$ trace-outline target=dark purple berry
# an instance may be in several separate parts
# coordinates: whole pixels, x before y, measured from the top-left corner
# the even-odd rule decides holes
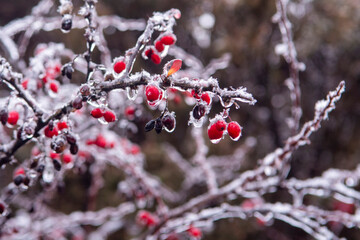
[[[148,132],[152,130],[153,128],[154,130],[155,124],[155,120],[152,120],[148,122],[145,126],[145,131]]]
[[[60,171],[61,167],[61,163],[56,159],[52,159],[53,161],[53,163],[55,170]]]
[[[204,105],[196,105],[193,110],[193,117],[198,120],[205,115],[206,110]]]
[[[70,147],[70,153],[74,155],[77,154],[77,153],[79,149],[77,144],[71,144]]]
[[[3,125],[5,125],[7,123],[8,119],[8,112],[6,108],[2,108],[0,111],[0,120]]]
[[[83,105],[82,102],[82,97],[78,96],[73,100],[72,105],[75,109],[81,109]]]
[[[24,175],[21,174],[21,175],[16,176],[13,180],[16,186],[19,186],[24,180]]]
[[[170,131],[174,129],[175,125],[175,118],[171,115],[165,115],[162,119],[162,123],[165,127],[166,129]]]
[[[155,130],[157,134],[160,134],[162,130],[163,126],[163,124],[160,118],[158,118],[157,120],[156,118],[155,125]]]

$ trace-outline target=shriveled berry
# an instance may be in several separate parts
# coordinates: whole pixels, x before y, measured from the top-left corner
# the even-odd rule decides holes
[[[67,133],[69,134],[66,134],[66,139],[69,144],[75,144],[77,140],[75,136],[71,133]]]
[[[158,118],[157,120],[156,118],[155,125],[155,130],[157,134],[160,134],[162,130],[163,126],[163,124],[160,118]]]
[[[235,121],[233,121],[228,124],[227,129],[228,133],[231,138],[231,139],[236,140],[241,136],[241,126]]]
[[[198,120],[205,115],[206,110],[204,105],[196,105],[193,110],[193,117]]]
[[[154,53],[151,55],[151,60],[154,62],[152,63],[159,64],[161,63],[161,59],[159,55]]]
[[[61,165],[60,161],[59,161],[56,159],[52,159],[53,161],[54,169],[58,171],[62,170],[61,169]]]
[[[42,173],[44,171],[45,167],[45,165],[44,164],[40,164],[37,168],[36,170],[38,173]]]
[[[145,131],[148,132],[152,130],[153,128],[154,130],[155,124],[155,120],[150,120],[145,126]]]
[[[175,38],[173,36],[169,35],[165,36],[163,36],[160,41],[165,45],[171,45],[175,43]]]
[[[173,116],[169,114],[165,115],[162,119],[162,123],[167,130],[170,131],[174,130],[175,126],[175,120],[174,116]]]
[[[5,125],[7,123],[8,119],[8,112],[6,108],[2,108],[0,111],[0,120],[3,125]]]
[[[72,105],[75,109],[81,109],[83,105],[82,102],[82,97],[78,96],[73,100]]]
[[[106,111],[104,114],[104,117],[105,121],[110,122],[114,122],[116,120],[116,116],[115,116],[114,112],[110,111]]]
[[[215,124],[217,130],[220,131],[224,131],[226,128],[226,122],[222,120],[218,120]]]
[[[74,71],[73,67],[69,64],[67,64],[63,66],[61,70],[62,75],[65,76],[65,74],[67,78],[71,80],[72,76],[72,74]]]
[[[89,96],[90,94],[90,88],[89,86],[85,84],[86,85],[82,85],[80,88],[80,94],[83,96]]]
[[[164,44],[160,41],[158,41],[155,43],[155,47],[158,52],[162,52],[164,49]]]
[[[58,91],[58,84],[54,81],[52,81],[49,86],[50,90],[54,92],[55,93],[59,92]]]
[[[5,205],[2,203],[0,203],[0,214],[3,214],[5,210]]]
[[[17,175],[19,176],[15,176],[13,180],[16,186],[18,186],[22,183],[23,183],[25,176],[23,175]]]
[[[77,144],[71,144],[70,147],[70,153],[74,155],[76,155],[78,152],[79,148]]]
[[[104,114],[105,113],[101,110],[103,109],[97,108],[96,108],[91,111],[91,115],[95,118],[101,118]]]
[[[216,126],[216,124],[212,124],[208,129],[208,136],[210,140],[214,140],[219,139],[223,136],[223,131],[219,131]]]
[[[63,18],[61,25],[61,28],[66,31],[67,31],[71,30],[72,24],[72,19],[70,18]]]
[[[50,145],[51,149],[55,151],[57,153],[61,153],[65,150],[66,146],[66,141],[65,137],[61,136],[57,136],[59,137],[54,138],[51,143]]]
[[[147,86],[145,92],[146,96],[148,101],[152,102],[159,99],[160,94],[160,90],[155,86],[150,85],[152,86]]]
[[[19,113],[16,111],[10,111],[8,115],[8,117],[7,122],[12,125],[16,125],[19,118]]]
[[[119,74],[120,73],[124,70],[125,70],[126,66],[125,62],[121,61],[119,61],[115,63],[113,67],[115,73]]]

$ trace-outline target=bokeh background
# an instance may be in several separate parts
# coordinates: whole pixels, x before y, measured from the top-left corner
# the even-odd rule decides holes
[[[271,20],[276,10],[274,0],[179,0],[175,1],[161,0],[120,0],[103,0],[96,5],[99,15],[115,14],[125,18],[146,19],[155,11],[165,11],[171,8],[181,9],[182,16],[174,30],[178,38],[177,45],[197,57],[206,65],[213,58],[219,57],[225,53],[231,53],[232,59],[229,67],[214,74],[219,81],[221,87],[234,86],[246,86],[258,101],[255,106],[241,105],[240,109],[231,111],[230,116],[243,126],[243,137],[236,143],[226,138],[216,145],[206,142],[210,147],[209,155],[221,155],[230,154],[249,137],[255,137],[257,144],[247,157],[241,171],[255,167],[258,160],[276,148],[283,146],[284,140],[291,134],[286,124],[286,118],[290,116],[290,103],[289,92],[283,81],[289,76],[288,66],[282,57],[275,55],[274,48],[281,40],[279,29]],[[290,20],[293,24],[294,40],[298,53],[298,59],[306,64],[306,71],[300,74],[303,114],[301,123],[313,119],[313,111],[316,101],[324,98],[329,90],[333,90],[342,79],[346,81],[346,91],[334,112],[330,113],[330,120],[323,123],[321,129],[311,137],[312,144],[298,150],[292,158],[292,166],[289,176],[301,179],[318,176],[328,168],[354,169],[360,161],[360,25],[360,2],[356,0],[301,0],[292,2],[289,13]],[[194,152],[194,145],[187,122],[191,107],[183,103],[169,105],[177,114],[177,128],[172,134],[164,133],[157,135],[153,132],[146,134],[141,132],[137,134],[123,133],[133,141],[139,144],[146,155],[146,169],[157,176],[174,189],[179,188],[183,177],[169,162],[166,155],[161,148],[161,144],[165,142],[171,143],[184,157],[191,157]],[[276,220],[270,227],[259,226],[253,218],[248,221],[232,220],[223,220],[217,223],[214,231],[205,234],[205,239],[312,239],[306,233]],[[64,191],[47,204],[67,213],[76,210],[86,210],[86,191],[90,183],[90,176],[70,174],[66,179]],[[38,42],[62,42],[76,53],[85,51],[85,41],[82,30],[77,30],[65,35],[59,30],[52,32],[41,32],[33,37],[26,53],[28,59]],[[123,200],[116,192],[118,182],[123,176],[115,169],[108,168],[105,178],[106,182],[97,199],[96,210],[106,206],[115,206]],[[0,0],[0,25],[2,26],[15,19],[28,15],[36,1],[20,0],[12,1]],[[137,31],[123,32],[115,32],[110,29],[106,35],[113,58],[134,45],[137,38],[141,33]],[[155,66],[149,62],[139,59],[136,63],[135,70],[145,69],[154,73],[161,73],[161,66]],[[326,209],[333,209],[333,200],[326,199],[308,198],[305,203],[321,206]],[[290,196],[280,191],[264,197],[270,202],[289,201]],[[340,235],[352,239],[360,239],[359,229],[340,229]],[[111,236],[111,239],[127,239],[126,232],[120,231]],[[216,102],[209,116],[213,116],[221,110],[221,104]],[[2,172],[1,179],[6,179],[1,185],[7,183],[12,177]],[[194,193],[204,192],[204,186],[194,186]],[[149,110],[145,118],[150,118],[156,114]],[[145,122],[139,121],[137,126],[141,129]],[[80,6],[83,1],[74,1],[75,5]],[[26,151],[22,151],[19,157],[23,158]],[[57,14],[54,9],[52,14]],[[77,81],[81,82],[81,76]]]

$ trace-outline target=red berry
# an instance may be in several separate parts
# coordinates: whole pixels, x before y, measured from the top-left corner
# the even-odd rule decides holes
[[[128,106],[125,110],[125,115],[128,116],[133,116],[135,113],[135,108],[131,106]]]
[[[215,125],[217,130],[220,131],[224,131],[226,128],[226,122],[222,120],[220,120],[216,122]]]
[[[130,154],[137,155],[139,152],[140,154],[140,150],[139,146],[135,145],[134,144],[131,148],[130,152],[132,153]]]
[[[164,44],[160,41],[158,41],[155,43],[155,47],[158,52],[162,52],[164,49]]]
[[[152,54],[153,54],[153,50],[150,48],[145,51],[145,56],[148,56],[146,57],[151,58]]]
[[[63,159],[62,159],[64,163],[68,164],[68,163],[72,162],[72,156],[69,154],[64,154],[63,157]]]
[[[160,95],[160,90],[155,86],[147,86],[146,89],[145,93],[148,101],[152,102],[159,99]]]
[[[223,131],[219,131],[216,127],[216,124],[212,124],[208,129],[208,135],[210,140],[214,140],[219,139],[223,136]]]
[[[21,167],[17,168],[14,172],[14,177],[18,176],[19,175],[25,175],[25,171],[24,168]]]
[[[64,121],[60,122],[59,123],[58,121],[57,126],[60,131],[63,129],[68,128],[68,126],[66,122]]]
[[[54,72],[57,74],[59,74],[61,71],[61,65],[59,64],[55,64],[54,68]]]
[[[21,84],[24,89],[26,90],[28,87],[29,79],[24,79],[24,80]]]
[[[103,135],[98,135],[96,139],[95,140],[95,144],[100,147],[102,148],[106,148],[107,143],[105,137],[101,136]]]
[[[44,133],[46,137],[51,138],[54,136],[57,136],[58,135],[58,131],[57,127],[54,127],[53,130],[50,130],[49,126],[46,126],[44,130]]]
[[[126,65],[123,61],[119,61],[115,63],[113,67],[114,71],[118,74],[122,72],[126,67]]]
[[[114,112],[110,111],[106,111],[104,114],[104,117],[105,121],[110,122],[114,122],[116,120],[116,116],[115,116]]]
[[[19,118],[19,113],[16,111],[11,111],[10,113],[9,111],[8,118],[7,122],[12,125],[16,125]]]
[[[58,91],[58,86],[56,82],[54,81],[52,81],[49,86],[50,87],[50,91],[51,90],[55,93],[59,92]]]
[[[167,45],[173,45],[175,42],[175,38],[172,36],[169,35],[162,37],[161,40],[160,40],[162,44]]]
[[[161,63],[161,59],[160,56],[154,53],[151,55],[151,60],[154,62],[152,63],[159,64]]]
[[[189,234],[191,236],[196,238],[200,238],[202,234],[200,229],[192,226],[191,225],[187,231]]]
[[[148,227],[155,225],[157,222],[157,220],[155,216],[154,216],[150,213],[146,211],[140,211],[138,214],[137,219],[139,223]]]
[[[236,139],[240,137],[241,133],[241,128],[239,124],[237,122],[233,121],[228,124],[227,129],[229,135],[232,139]]]
[[[207,105],[210,105],[211,101],[211,99],[208,93],[204,93],[201,95],[201,99],[207,103]]]
[[[50,158],[54,159],[58,159],[59,158],[59,154],[57,153],[51,152],[49,156],[50,156]]]
[[[99,108],[96,108],[91,111],[91,115],[95,118],[100,118],[104,115],[103,111]]]

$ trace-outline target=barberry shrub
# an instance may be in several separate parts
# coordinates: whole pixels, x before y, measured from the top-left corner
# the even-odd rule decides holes
[[[331,148],[323,141],[316,141],[310,147],[310,136],[325,134],[318,131],[344,93],[346,83],[331,76],[337,83],[325,84],[326,78],[312,69],[312,64],[297,49],[311,52],[311,44],[302,41],[303,33],[295,43],[293,37],[300,27],[294,28],[289,18],[301,26],[301,21],[311,14],[315,5],[310,1],[273,0],[265,3],[240,1],[195,1],[188,9],[179,2],[167,1],[159,7],[175,4],[181,7],[144,14],[139,6],[126,13],[128,3],[114,0],[114,11],[120,7],[123,14],[145,15],[138,19],[128,19],[106,14],[113,8],[106,8],[104,1],[40,0],[27,16],[12,20],[0,28],[0,78],[2,85],[0,104],[0,162],[2,178],[0,200],[0,239],[253,239],[252,231],[258,231],[262,238],[293,239],[295,234],[305,238],[327,239],[356,238],[356,231],[346,232],[342,229],[358,229],[360,225],[359,193],[360,164],[353,170],[343,170],[324,166],[331,156]],[[226,22],[252,7],[256,13],[266,12],[261,26],[245,25]],[[356,127],[350,124],[340,126],[348,135]],[[209,60],[200,54],[204,51],[221,57]],[[320,101],[314,87],[319,85],[320,80],[323,90]],[[305,152],[323,146],[324,154]],[[339,139],[339,132],[332,129],[330,138]],[[244,36],[250,34],[255,40],[248,45]],[[310,115],[308,105],[315,105],[314,116]],[[331,65],[336,54],[330,48],[332,55],[327,64]],[[280,89],[284,82],[288,89]],[[223,230],[222,222],[229,226]]]

